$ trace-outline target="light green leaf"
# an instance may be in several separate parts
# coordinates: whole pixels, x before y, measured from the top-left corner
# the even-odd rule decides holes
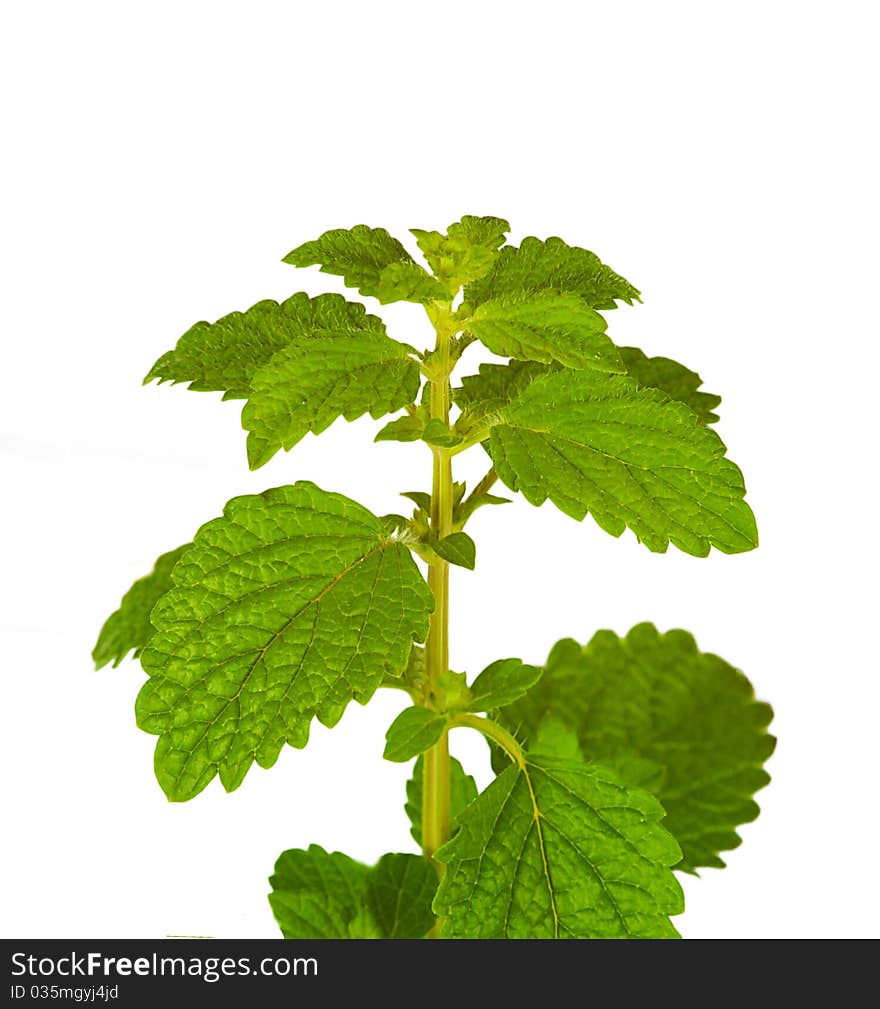
[[[200,792],[217,773],[228,792],[238,787],[255,759],[262,768],[273,765],[285,743],[305,747],[313,716],[329,727],[335,725],[351,698],[365,704],[385,677],[399,677],[406,667],[413,640],[425,639],[433,599],[407,548],[387,536],[379,518],[347,498],[304,482],[230,500],[222,517],[205,524],[173,571],[174,588],[161,597],[151,613],[156,630],[140,657],[150,680],[141,688],[136,707],[139,727],[158,736],[155,763],[157,778],[170,799],[185,800]]]
[[[428,513],[431,511],[431,494],[424,492],[416,492],[401,492],[401,496],[405,497],[412,501],[419,508]]]
[[[455,757],[450,757],[451,785],[450,814],[453,829],[461,812],[478,796],[477,787],[473,777],[467,774],[459,761]],[[406,786],[406,800],[405,811],[411,824],[411,834],[417,845],[422,846],[422,826],[424,761],[421,755],[415,763],[413,774]]]
[[[421,301],[446,297],[445,289],[415,262],[404,246],[384,229],[357,225],[350,229],[336,229],[325,232],[319,239],[305,243],[288,254],[283,261],[298,267],[319,265],[322,272],[342,276],[346,286],[356,288],[364,295],[373,296],[386,303],[401,300]]]
[[[687,405],[695,412],[704,424],[714,423],[719,419],[717,414],[711,412],[721,403],[721,397],[698,390],[702,383],[700,376],[677,362],[668,358],[660,357],[649,358],[640,349],[632,347],[620,347],[619,352],[628,374],[643,386],[659,389],[671,398]]]
[[[252,470],[262,466],[281,448],[289,451],[307,432],[320,433],[340,416],[350,421],[368,412],[374,419],[397,410],[416,399],[421,381],[418,364],[410,357],[411,349],[379,332],[343,333],[339,332],[292,344],[275,354],[269,362],[252,376],[250,397],[242,412],[242,424],[248,432],[248,458]]]
[[[307,294],[298,293],[281,303],[270,300],[261,301],[244,312],[233,312],[214,323],[198,322],[180,338],[175,348],[158,359],[144,380],[145,384],[153,380],[190,383],[189,388],[195,391],[223,391],[225,399],[247,398],[250,392],[252,375],[269,362],[273,355],[294,342],[300,342],[327,332],[359,333],[363,332],[386,333],[382,320],[366,313],[364,306],[332,293],[310,298]]]
[[[569,246],[559,238],[553,237],[544,241],[529,236],[519,247],[507,246],[500,251],[490,273],[468,285],[464,293],[464,302],[472,308],[490,299],[543,291],[578,295],[593,309],[614,309],[618,300],[630,304],[639,298],[638,290],[600,261],[595,254],[584,249]]]
[[[475,569],[475,558],[476,548],[474,542],[468,534],[460,531],[452,533],[441,539],[432,542],[431,546],[435,553],[450,563],[471,570]]]
[[[681,629],[660,634],[652,624],[638,624],[622,639],[610,631],[600,631],[583,647],[569,638],[558,642],[549,655],[543,677],[523,699],[499,712],[497,719],[527,743],[549,715],[575,730],[584,753],[606,765],[610,764],[629,783],[651,788],[668,812],[664,825],[676,836],[684,855],[678,868],[691,870],[699,866],[724,866],[717,853],[740,845],[736,827],[757,817],[759,810],[751,796],[770,781],[762,766],[773,751],[775,739],[765,731],[773,715],[770,706],[756,701],[752,687],[744,675],[716,655],[700,653],[692,636]]]
[[[424,420],[418,415],[407,414],[388,423],[375,435],[374,442],[386,441],[411,442],[421,440],[424,429]]]
[[[510,227],[508,223],[500,218],[465,216],[460,222],[450,225],[445,235],[439,232],[411,228],[411,233],[416,237],[420,248],[433,272],[446,286],[450,295],[454,295],[462,284],[478,279],[490,270],[496,256],[496,251],[504,242]]]
[[[345,938],[423,938],[435,922],[430,902],[436,889],[436,874],[424,858],[406,854],[386,854],[371,868],[339,852],[329,853],[319,846],[311,845],[308,850],[290,849],[279,857],[270,884],[269,902],[284,937],[306,939]]]
[[[188,543],[158,557],[152,573],[137,580],[123,597],[119,608],[109,616],[101,630],[92,655],[97,670],[112,661],[114,668],[118,666],[130,651],[137,657],[155,630],[150,621],[150,613],[156,602],[172,585],[171,572],[175,564],[192,544]]]
[[[405,762],[422,753],[435,744],[443,735],[446,729],[447,716],[420,706],[412,706],[405,709],[399,714],[386,732],[386,745],[383,755],[385,759],[395,762]]]
[[[513,401],[536,379],[559,370],[561,366],[554,364],[542,364],[535,362],[514,360],[505,365],[486,363],[480,365],[478,374],[461,377],[462,386],[452,389],[454,403],[472,419],[483,418],[499,412]]]
[[[519,658],[496,660],[482,671],[471,686],[472,697],[468,710],[486,712],[511,704],[526,693],[540,678],[543,671],[541,667],[525,665]]]
[[[447,869],[434,901],[435,912],[443,918],[443,935],[451,938],[675,938],[678,934],[668,918],[683,911],[682,891],[671,869],[681,856],[674,838],[659,823],[665,811],[648,793],[627,788],[605,767],[541,752],[502,772],[458,818],[459,832],[435,854]]]
[[[529,295],[488,300],[480,304],[467,318],[466,329],[494,353],[500,356],[544,363],[557,362],[569,368],[593,368],[608,372],[622,372],[624,367],[616,348],[605,332],[607,324],[604,318],[591,308],[579,296],[569,294],[537,293]]]
[[[534,379],[514,401],[499,411],[500,423],[492,429],[487,446],[501,480],[537,506],[549,498],[565,513],[580,521],[589,510],[601,528],[618,537],[628,526],[651,551],[664,552],[669,543],[692,555],[706,556],[712,545],[727,554],[750,550],[758,544],[754,516],[743,498],[745,490],[740,469],[724,456],[725,446],[714,432],[701,425],[694,412],[656,390],[641,388],[631,377],[588,371],[564,371]]]
[[[462,437],[451,430],[449,426],[441,418],[431,418],[425,425],[421,438],[428,444],[443,447],[454,447],[462,443]]]

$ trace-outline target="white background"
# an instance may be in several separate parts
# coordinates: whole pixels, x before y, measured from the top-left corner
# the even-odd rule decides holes
[[[423,446],[371,445],[375,422],[341,423],[249,474],[237,405],[179,387],[139,385],[144,372],[189,326],[270,297],[344,289],[338,279],[280,264],[289,249],[333,227],[442,228],[465,213],[502,215],[512,221],[513,237],[557,235],[593,250],[643,291],[643,304],[609,314],[612,338],[687,362],[722,399],[720,433],[744,473],[762,537],[758,551],[738,556],[651,555],[628,532],[620,539],[521,500],[475,518],[479,569],[454,575],[452,665],[473,672],[502,654],[540,663],[555,639],[648,621],[693,630],[701,647],[742,667],[775,710],[779,743],[758,821],[744,827],[727,869],[684,880],[688,909],[677,922],[685,937],[876,937],[877,877],[877,389],[876,4],[848,2],[380,3],[161,2],[6,4],[2,27],[3,159],[2,609],[3,933],[6,937],[275,936],[265,883],[280,850],[316,842],[370,861],[386,850],[413,850],[401,806],[407,768],[381,761],[384,732],[403,696],[385,691],[366,709],[353,705],[332,732],[316,725],[307,751],[285,750],[271,772],[253,768],[239,791],[226,796],[216,782],[189,804],[168,804],[152,777],[153,738],[135,729],[132,704],[144,676],[136,662],[94,673],[89,655],[99,628],[128,585],[235,496],[303,478],[349,494],[378,513],[402,509],[395,492],[429,483],[429,457]],[[421,309],[403,304],[384,311],[393,335],[423,346],[428,333]],[[483,744],[469,738],[455,745],[487,781]],[[461,471],[479,478],[480,457]]]

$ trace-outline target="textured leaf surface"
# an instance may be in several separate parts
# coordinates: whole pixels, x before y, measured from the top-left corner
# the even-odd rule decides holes
[[[364,295],[373,296],[386,303],[401,300],[423,301],[433,297],[446,297],[445,289],[415,262],[404,246],[384,229],[358,225],[350,229],[335,229],[325,232],[319,239],[305,243],[284,257],[284,262],[300,267],[319,265],[322,272],[341,276],[346,286],[356,288]]]
[[[153,571],[148,575],[137,580],[123,597],[119,608],[110,615],[101,630],[92,655],[97,670],[112,661],[114,667],[118,666],[130,651],[137,657],[153,633],[154,628],[150,621],[150,614],[156,602],[172,585],[171,572],[175,564],[192,544],[188,543],[160,556],[155,563]]]
[[[486,363],[480,365],[478,374],[462,376],[461,385],[452,390],[454,402],[472,417],[483,417],[497,413],[514,400],[536,379],[559,370],[560,365],[548,365],[530,361],[514,360],[505,365]]]
[[[395,762],[405,762],[417,756],[435,744],[442,736],[446,728],[447,720],[446,716],[419,706],[412,706],[405,709],[399,714],[386,732],[386,746],[383,755],[385,759]]]
[[[459,817],[459,832],[435,854],[447,868],[433,905],[444,920],[444,934],[451,938],[669,938],[678,936],[668,917],[683,911],[682,891],[670,868],[681,856],[674,838],[659,823],[664,810],[651,795],[624,787],[609,769],[548,753],[535,753],[521,767],[513,765],[499,775]]]
[[[471,700],[468,706],[471,711],[490,711],[511,704],[526,693],[540,678],[543,671],[541,667],[526,665],[518,658],[510,658],[495,661],[484,669],[475,680],[471,687]]]
[[[291,344],[329,331],[350,333],[369,332],[384,334],[384,324],[378,317],[367,314],[363,305],[348,301],[340,295],[326,294],[311,298],[302,292],[280,303],[270,300],[261,301],[244,312],[233,312],[214,323],[198,322],[180,338],[175,348],[159,358],[145,378],[145,383],[153,380],[190,383],[189,388],[196,391],[223,391],[224,399],[247,398],[251,388],[251,377],[279,351]]]
[[[252,470],[263,465],[281,448],[289,451],[307,432],[320,433],[339,417],[352,420],[368,412],[375,418],[397,410],[416,399],[421,381],[418,364],[410,357],[411,349],[378,331],[353,333],[330,333],[292,344],[275,354],[267,365],[253,375],[250,397],[242,412],[242,424],[248,432],[248,457]]]
[[[338,852],[330,853],[313,844],[308,850],[293,849],[281,853],[270,881],[272,888],[269,899],[273,912],[285,938],[422,938],[435,922],[430,903],[436,888],[436,873],[422,857],[406,854],[386,854],[372,868]]]
[[[584,754],[613,767],[623,778],[655,793],[668,813],[664,825],[676,836],[684,856],[678,868],[691,870],[699,866],[724,866],[717,853],[739,846],[736,826],[754,819],[760,811],[751,796],[770,781],[762,766],[774,749],[775,739],[765,731],[773,715],[770,706],[756,701],[747,677],[716,655],[700,653],[692,636],[681,629],[660,634],[652,624],[639,624],[622,639],[610,631],[599,631],[585,647],[570,639],[558,642],[550,653],[542,678],[524,699],[498,713],[497,719],[526,741],[534,737],[545,717],[557,718],[576,732]]]
[[[605,319],[575,295],[537,293],[533,295],[489,300],[480,304],[467,319],[467,330],[498,356],[545,363],[556,362],[571,368],[593,368],[608,372],[622,372],[624,367],[616,348],[607,335]]]
[[[485,275],[491,268],[498,248],[504,243],[509,224],[501,218],[466,216],[461,220],[449,226],[446,233],[411,228],[412,234],[416,237],[420,248],[435,275],[446,285],[449,295],[454,295],[460,286]]]
[[[174,587],[161,598],[151,614],[156,630],[140,658],[150,678],[136,700],[139,726],[159,736],[155,762],[157,778],[170,799],[185,800],[200,792],[217,773],[227,791],[238,787],[253,761],[270,768],[285,742],[300,748],[306,744],[312,717],[334,726],[351,698],[365,704],[385,676],[399,677],[406,665],[414,639],[424,640],[433,599],[406,547],[389,539],[379,518],[349,499],[304,482],[230,500],[222,517],[205,524],[173,572]]]
[[[491,272],[465,287],[464,301],[472,308],[490,299],[543,291],[578,295],[592,309],[613,309],[619,300],[630,304],[640,296],[638,290],[599,260],[595,254],[582,248],[569,246],[559,238],[553,237],[544,241],[529,236],[519,247],[507,246],[499,252]]]
[[[460,813],[478,796],[477,787],[473,777],[467,774],[459,761],[452,756],[450,760],[451,779],[450,817],[454,828]],[[423,759],[420,755],[415,764],[413,774],[406,786],[406,800],[405,811],[411,824],[411,834],[416,843],[421,847],[422,841],[422,822],[424,770]]]
[[[454,532],[439,540],[432,542],[432,547],[435,553],[450,563],[471,570],[475,569],[476,545],[469,535],[463,532]]]
[[[699,391],[702,381],[699,375],[673,360],[663,357],[648,358],[640,349],[632,347],[620,347],[619,352],[628,374],[643,386],[659,389],[673,399],[683,403],[691,408],[704,424],[714,423],[719,419],[717,414],[711,412],[721,403],[721,396]]]
[[[579,520],[589,511],[600,526],[616,537],[628,526],[649,549],[663,553],[670,542],[687,553],[705,557],[712,545],[728,554],[748,550],[758,545],[753,513],[743,499],[745,488],[739,467],[724,457],[725,446],[714,432],[703,426],[691,410],[653,389],[644,389],[628,376],[608,375],[593,371],[563,371],[533,380],[518,398],[500,411],[500,423],[492,429],[487,446],[501,480],[514,490],[520,490],[531,503],[539,505],[549,498],[565,513]]]

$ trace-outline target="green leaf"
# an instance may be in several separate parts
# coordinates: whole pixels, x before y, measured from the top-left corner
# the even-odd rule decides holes
[[[455,757],[450,757],[451,785],[450,812],[451,823],[454,828],[461,813],[478,795],[477,787],[473,777],[467,774],[459,761]],[[405,810],[411,825],[411,834],[417,845],[422,846],[422,822],[424,767],[423,757],[419,756],[415,764],[413,774],[406,786],[407,800]]]
[[[421,380],[418,364],[410,357],[411,349],[379,332],[343,333],[339,332],[292,344],[275,354],[268,364],[253,375],[250,397],[242,412],[242,425],[248,432],[248,457],[252,470],[262,466],[281,448],[289,451],[307,432],[320,433],[340,416],[350,421],[368,412],[375,418],[397,410],[415,400]]]
[[[431,418],[425,425],[422,438],[427,444],[443,447],[454,447],[462,443],[462,437],[451,430],[448,425],[441,418]]]
[[[479,305],[467,319],[466,329],[494,353],[500,356],[544,363],[557,362],[572,368],[592,368],[609,372],[622,372],[624,367],[616,348],[605,332],[607,324],[605,319],[574,294],[535,293],[531,295],[488,300]]]
[[[346,286],[357,288],[363,295],[375,297],[384,303],[402,300],[422,301],[447,297],[445,289],[415,262],[404,246],[384,229],[357,225],[351,229],[336,229],[325,232],[319,239],[305,243],[288,254],[283,261],[298,267],[319,265],[322,272],[342,276]]]
[[[434,901],[435,912],[443,917],[443,934],[449,938],[670,938],[679,935],[668,918],[683,911],[682,891],[671,869],[681,856],[674,838],[659,823],[665,811],[648,793],[627,788],[607,768],[540,752],[503,771],[458,818],[459,832],[435,854],[447,869]]]
[[[229,501],[222,517],[205,524],[173,571],[174,587],[157,601],[151,616],[156,629],[140,659],[151,679],[141,688],[136,707],[139,727],[158,736],[155,763],[157,778],[170,799],[185,800],[200,792],[217,773],[228,792],[238,787],[254,760],[262,767],[272,767],[285,743],[305,747],[313,716],[329,727],[337,723],[350,699],[366,704],[385,676],[400,677],[406,666],[413,640],[425,639],[433,599],[407,548],[387,537],[380,519],[348,498],[302,482]]]
[[[691,408],[705,425],[718,421],[718,415],[712,412],[721,402],[721,396],[698,391],[703,382],[699,375],[673,360],[663,357],[648,358],[640,349],[632,347],[620,347],[619,352],[628,374],[643,386],[659,389],[673,399],[683,403]]]
[[[416,504],[417,507],[428,513],[431,511],[431,494],[424,492],[401,492],[401,496],[406,497]]]
[[[436,743],[443,735],[446,729],[447,719],[445,715],[419,706],[411,706],[402,711],[387,730],[386,737],[386,745],[383,755],[385,759],[395,762],[405,762],[422,753]]]
[[[467,286],[464,293],[464,302],[473,308],[491,299],[542,291],[579,295],[592,309],[614,309],[618,300],[630,304],[639,298],[638,290],[599,260],[595,254],[582,248],[568,246],[561,238],[553,237],[544,241],[529,236],[519,247],[507,246],[500,251],[490,273]]]
[[[171,572],[175,564],[192,544],[188,543],[158,557],[152,573],[137,580],[123,597],[119,608],[113,612],[104,624],[92,653],[97,670],[112,661],[114,667],[118,666],[130,651],[137,657],[155,630],[150,621],[150,613],[156,602],[172,585]]]
[[[454,403],[471,418],[483,418],[497,413],[514,400],[536,379],[559,370],[560,365],[548,365],[535,362],[514,360],[504,365],[488,363],[481,364],[477,375],[462,376],[460,387],[453,388],[452,393]]]
[[[279,857],[270,884],[269,901],[284,938],[423,938],[435,922],[430,902],[436,889],[436,874],[424,858],[407,854],[385,854],[374,867],[369,867],[339,852],[329,853],[319,846],[311,845],[308,850],[290,849]]]
[[[452,533],[441,539],[432,542],[431,547],[436,554],[450,563],[471,570],[475,569],[475,556],[476,548],[473,540],[465,533],[460,531]]]
[[[496,660],[482,671],[471,686],[472,698],[468,708],[472,711],[490,711],[511,704],[526,693],[540,678],[543,671],[541,667],[525,665],[519,658]]]
[[[465,216],[460,222],[450,225],[445,235],[439,232],[411,228],[411,232],[417,239],[419,247],[435,275],[444,283],[450,295],[454,295],[461,285],[477,279],[489,271],[496,257],[496,251],[504,242],[510,227],[508,223],[500,218]]]
[[[198,322],[180,338],[175,348],[158,359],[144,380],[145,384],[153,380],[190,383],[189,388],[195,391],[223,391],[225,399],[248,398],[253,374],[269,362],[276,353],[289,345],[329,332],[359,333],[364,332],[386,333],[382,319],[367,314],[363,305],[348,301],[338,294],[326,294],[311,298],[306,294],[298,293],[281,303],[270,300],[261,301],[244,312],[233,312],[214,323]]]
[[[773,715],[770,706],[756,701],[753,690],[745,675],[714,654],[701,653],[691,635],[679,629],[662,634],[648,622],[634,627],[623,639],[608,630],[598,632],[585,647],[568,638],[553,646],[542,678],[523,699],[499,713],[498,720],[527,743],[548,716],[558,719],[576,732],[584,753],[606,765],[611,764],[627,782],[651,788],[667,810],[664,826],[676,836],[683,853],[680,869],[724,865],[717,853],[739,846],[736,826],[754,819],[759,811],[751,795],[770,781],[762,766],[773,751],[775,739],[765,731]]]
[[[420,416],[407,414],[388,423],[377,433],[374,439],[375,442],[389,441],[408,442],[421,440],[424,428],[424,421]]]
[[[687,553],[704,557],[713,546],[728,554],[749,550],[758,545],[754,516],[743,498],[746,489],[739,468],[724,456],[725,446],[714,432],[701,425],[693,411],[656,390],[641,388],[631,377],[588,371],[564,371],[534,379],[514,401],[499,411],[500,423],[492,429],[487,446],[501,481],[537,506],[549,498],[565,513],[579,520],[589,511],[601,528],[618,537],[628,526],[651,551],[664,552],[670,542]]]
[[[459,526],[464,525],[478,508],[488,505],[497,505],[511,503],[511,499],[498,496],[488,493],[481,493],[466,499],[453,509],[453,524]]]

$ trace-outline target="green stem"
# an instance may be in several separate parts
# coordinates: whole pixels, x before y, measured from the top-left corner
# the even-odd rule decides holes
[[[476,730],[499,745],[514,763],[518,765],[521,769],[525,767],[525,758],[521,747],[510,733],[497,723],[487,718],[465,712],[456,713],[450,720],[448,728],[461,727],[468,727]]]
[[[422,843],[425,857],[433,861],[434,854],[450,836],[450,762],[447,735],[424,754]],[[448,670],[449,566],[444,559],[434,556],[429,563],[428,582],[436,601],[426,643],[426,702],[430,705],[439,678]],[[432,318],[437,332],[435,355],[437,369],[430,385],[430,416],[448,423],[450,402],[450,331],[446,322],[450,312],[441,310]],[[431,512],[431,527],[435,537],[442,538],[452,531],[453,485],[450,453],[445,448],[434,446]],[[434,862],[438,875],[442,876],[443,866]]]

